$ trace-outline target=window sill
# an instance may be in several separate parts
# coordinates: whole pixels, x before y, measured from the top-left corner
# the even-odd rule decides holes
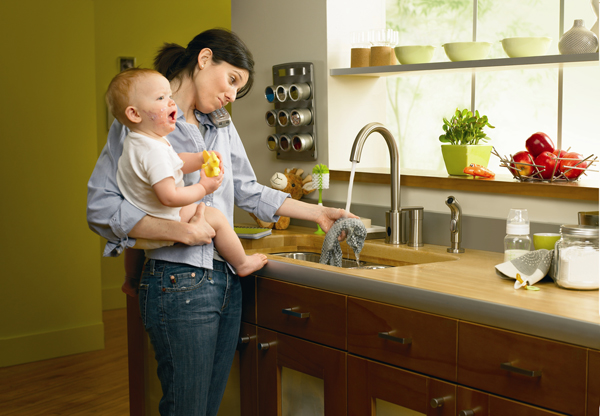
[[[509,175],[498,175],[493,179],[489,179],[455,176],[450,176],[443,172],[435,172],[411,170],[403,170],[401,176],[401,186],[486,193],[552,198],[559,199],[593,201],[599,201],[599,194],[598,181],[583,178],[576,182],[561,182],[553,183],[531,182],[520,183]],[[390,173],[383,172],[356,172],[354,181],[364,183],[391,184]],[[330,179],[336,181],[349,181],[350,171],[331,170]]]

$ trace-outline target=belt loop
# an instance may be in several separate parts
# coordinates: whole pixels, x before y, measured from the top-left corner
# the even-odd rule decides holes
[[[155,273],[155,260],[153,259],[148,259],[148,266],[150,271],[150,275],[152,275],[152,277]]]

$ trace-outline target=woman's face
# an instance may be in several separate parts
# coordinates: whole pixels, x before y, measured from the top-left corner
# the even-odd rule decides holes
[[[219,109],[229,103],[235,101],[237,93],[246,83],[249,75],[247,70],[236,67],[224,61],[216,65],[210,56],[207,60],[199,59],[199,63],[205,67],[199,69],[195,75],[194,81],[196,88],[196,109],[203,113],[207,114]]]

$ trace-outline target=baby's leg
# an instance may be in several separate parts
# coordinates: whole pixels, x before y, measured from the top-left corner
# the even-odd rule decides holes
[[[230,226],[226,218],[218,209],[211,207],[207,207],[205,212],[206,220],[214,229],[216,233],[214,240],[215,245],[220,255],[232,265],[239,276],[246,276],[260,269],[267,263],[267,257],[263,254],[256,254],[247,256],[239,239],[236,233]]]
[[[179,214],[180,218],[180,222],[186,223],[190,221],[191,219],[195,214],[198,207],[198,204],[192,203],[181,208]]]

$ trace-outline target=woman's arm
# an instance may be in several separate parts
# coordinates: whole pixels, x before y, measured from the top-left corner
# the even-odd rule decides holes
[[[357,216],[342,209],[331,208],[313,204],[311,204],[289,198],[287,198],[276,212],[277,215],[286,216],[293,218],[312,221],[318,223],[323,231],[326,232],[330,229],[334,222],[340,218],[358,218]]]

